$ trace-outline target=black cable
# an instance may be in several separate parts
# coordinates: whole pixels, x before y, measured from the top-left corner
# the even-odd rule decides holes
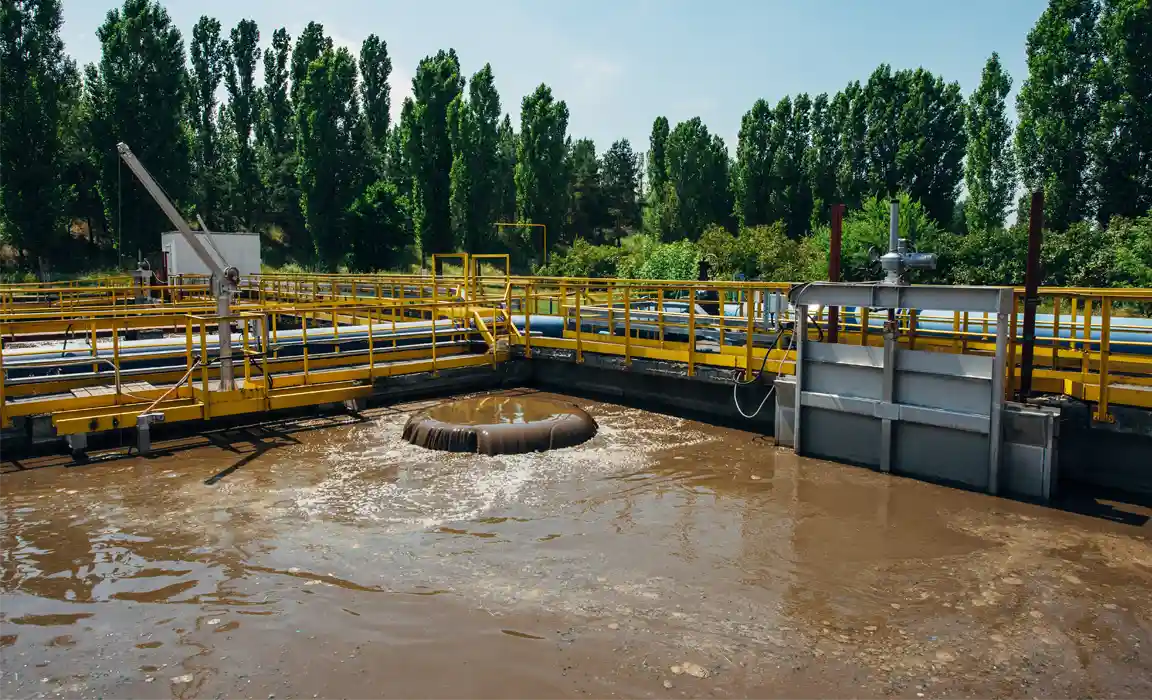
[[[809,314],[808,318],[813,324],[816,328],[818,332],[818,342],[824,342],[824,331],[820,326],[817,318]]]
[[[69,324],[66,329],[65,333],[65,337],[61,353],[62,358],[66,356],[66,350],[68,341],[70,337],[71,331],[73,327],[73,324]]]
[[[766,351],[762,359],[762,363],[760,368],[750,380],[740,380],[739,375],[743,371],[737,368],[734,372],[734,382],[742,386],[746,386],[756,382],[763,373],[770,353],[776,346],[787,329],[788,328],[782,326],[778,331]],[[753,338],[749,337],[746,342],[751,343]]]

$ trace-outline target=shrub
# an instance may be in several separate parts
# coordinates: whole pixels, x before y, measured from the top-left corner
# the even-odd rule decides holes
[[[576,240],[567,252],[552,255],[548,264],[537,269],[536,274],[545,276],[564,277],[611,277],[616,275],[619,261],[623,253],[622,249],[615,246],[593,245],[581,238]]]

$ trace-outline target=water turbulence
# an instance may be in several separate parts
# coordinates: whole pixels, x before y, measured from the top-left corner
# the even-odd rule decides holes
[[[598,427],[594,419],[583,410],[569,403],[533,396],[487,396],[448,401],[413,415],[406,423],[402,437],[410,443],[430,449],[458,452],[474,452],[489,455],[530,453],[573,446],[587,441],[596,434]]]

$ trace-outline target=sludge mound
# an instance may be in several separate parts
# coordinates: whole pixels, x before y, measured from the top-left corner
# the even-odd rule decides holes
[[[594,419],[582,409],[568,403],[531,396],[489,396],[448,401],[415,414],[406,422],[403,438],[412,444],[431,449],[456,452],[472,452],[489,455],[530,453],[579,445],[596,435],[598,427]]]

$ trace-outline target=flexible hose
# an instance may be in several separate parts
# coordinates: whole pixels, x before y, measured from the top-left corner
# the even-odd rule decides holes
[[[764,360],[760,364],[760,369],[755,378],[745,382],[740,380],[740,376],[736,375],[732,384],[732,402],[736,407],[736,411],[745,418],[750,420],[758,416],[775,392],[776,388],[774,384],[768,389],[768,393],[764,395],[764,399],[751,414],[745,413],[740,403],[740,397],[735,392],[743,386],[747,386],[756,381],[764,374],[764,367],[768,361],[768,355],[780,340],[786,330],[781,328],[779,333],[773,338],[772,343],[764,354]],[[788,341],[788,347],[780,358],[780,363],[776,368],[776,376],[779,376],[785,367],[785,363],[788,358],[788,352],[796,346],[796,329],[794,328]],[[748,338],[748,342],[752,342],[752,338]]]
[[[766,352],[762,359],[762,363],[760,368],[753,377],[746,381],[739,379],[741,371],[739,369],[735,370],[733,375],[734,381],[741,385],[748,385],[754,383],[764,371],[767,361],[769,352],[777,345],[787,328],[782,326],[777,333],[768,347]],[[752,342],[750,337],[747,342]]]
[[[745,413],[740,405],[737,394],[737,389],[742,384],[737,381],[733,383],[733,402],[739,413],[746,419],[752,419],[758,416],[775,390],[775,385],[773,384],[755,411],[751,414]],[[795,331],[790,337],[789,346],[782,356],[776,372],[779,375],[786,360],[788,351],[792,350],[795,343]],[[766,359],[768,354],[766,351],[765,357]]]
[[[145,409],[142,413],[147,414],[157,405],[164,400],[174,391],[180,387],[191,375],[194,370],[201,364],[201,359],[196,359],[189,369],[181,379]]]

